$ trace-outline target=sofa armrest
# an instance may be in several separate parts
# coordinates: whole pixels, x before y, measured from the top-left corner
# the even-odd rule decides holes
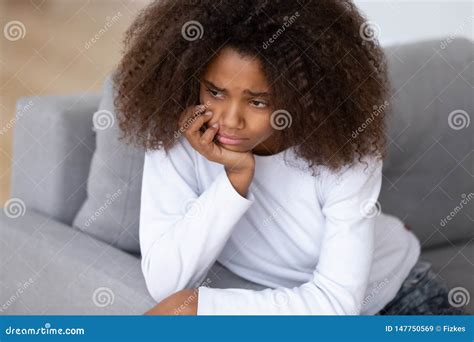
[[[92,129],[92,116],[98,107],[101,94],[81,93],[65,96],[46,96],[26,97],[18,99],[15,120],[15,126],[13,136],[13,149],[11,198],[17,198],[24,202],[26,210],[33,210],[44,214],[66,224],[71,224],[73,219],[86,197],[86,186],[92,154],[95,149],[95,133]]]

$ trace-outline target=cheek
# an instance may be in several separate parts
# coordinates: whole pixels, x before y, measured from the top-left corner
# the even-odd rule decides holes
[[[257,136],[262,137],[269,137],[273,132],[273,128],[270,123],[270,115],[267,116],[269,117],[264,117],[252,120],[251,127],[253,127],[252,131],[253,130]]]

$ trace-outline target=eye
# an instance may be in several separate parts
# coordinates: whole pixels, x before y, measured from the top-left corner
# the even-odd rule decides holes
[[[218,91],[214,90],[210,88],[206,88],[208,93],[210,93],[212,97],[217,98],[222,98],[223,95]],[[221,97],[218,96],[220,95]]]
[[[254,107],[259,108],[266,108],[268,104],[264,101],[256,100],[251,100],[250,102]]]

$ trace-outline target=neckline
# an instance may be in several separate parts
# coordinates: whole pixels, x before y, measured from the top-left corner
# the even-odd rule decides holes
[[[289,151],[293,149],[293,147],[289,147],[277,153],[269,155],[261,155],[253,154],[257,163],[264,163],[272,161],[280,158],[285,154],[291,152]]]

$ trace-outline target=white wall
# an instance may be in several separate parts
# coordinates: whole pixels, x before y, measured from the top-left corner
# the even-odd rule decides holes
[[[447,0],[441,1],[417,0],[419,1],[395,0],[354,0],[354,2],[362,11],[366,15],[367,19],[375,23],[374,30],[379,29],[378,39],[383,46],[395,43],[410,42],[433,38],[441,40],[449,36],[463,36],[474,40],[474,0],[454,1]]]

